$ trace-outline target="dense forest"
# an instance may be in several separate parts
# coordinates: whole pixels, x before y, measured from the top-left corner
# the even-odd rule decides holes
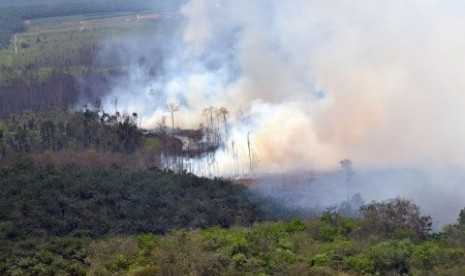
[[[229,227],[233,225],[247,225],[264,218],[264,211],[254,200],[245,187],[231,184],[221,179],[205,179],[186,174],[178,174],[168,171],[153,170],[131,171],[115,167],[106,169],[87,169],[70,165],[57,170],[51,166],[35,171],[30,168],[32,162],[24,159],[11,168],[2,170],[0,216],[3,225],[9,225],[13,231],[6,234],[11,238],[84,235],[94,237],[110,234],[155,233],[164,234],[170,229],[183,228],[201,228],[214,225]]]

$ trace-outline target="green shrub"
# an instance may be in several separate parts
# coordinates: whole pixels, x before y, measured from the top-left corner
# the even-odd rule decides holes
[[[0,139],[4,139],[2,138],[4,137],[7,130],[5,126],[0,121]]]
[[[215,251],[226,246],[230,244],[230,232],[226,229],[218,227],[212,227],[205,230],[201,231],[201,235],[202,237],[203,243],[202,243],[204,248],[209,251]]]
[[[431,230],[432,224],[432,218],[429,216],[421,216],[419,207],[417,205],[406,199],[400,198],[397,198],[383,202],[374,202],[362,206],[359,211],[361,223],[361,234],[366,235],[377,236],[383,238],[385,237],[402,239],[407,238],[418,240],[423,240],[427,237]]]
[[[460,210],[458,221],[458,226],[461,230],[465,231],[465,208],[461,209],[463,210]]]
[[[238,253],[233,256],[232,255],[231,262],[231,266],[235,269],[239,270],[243,270],[247,261],[247,257],[242,253]]]
[[[325,246],[324,250],[329,258],[328,260],[328,264],[331,268],[339,270],[343,269],[345,265],[344,266],[343,260],[348,257],[358,253],[357,244],[353,241],[339,239]]]
[[[141,234],[139,235],[138,235],[136,239],[137,239],[138,247],[141,249],[151,249],[157,246],[159,242],[159,237],[155,236],[157,235],[149,234]]]
[[[145,138],[145,146],[147,150],[149,153],[153,153],[157,152],[160,148],[161,147],[161,143],[158,140],[150,138]]]
[[[329,260],[329,258],[327,254],[318,254],[314,256],[310,259],[310,266],[314,267],[314,266],[318,267],[322,267],[326,266]]]
[[[463,248],[445,248],[433,242],[426,242],[416,247],[414,251],[410,260],[411,263],[415,268],[420,269],[430,270],[434,268],[441,267],[451,267],[457,265],[464,264],[465,259],[465,253]]]
[[[288,233],[292,233],[305,231],[307,228],[305,222],[301,219],[294,219],[289,222],[285,224],[285,231]]]
[[[201,232],[203,243],[204,249],[211,251],[218,251],[225,252],[228,256],[233,256],[239,253],[246,254],[246,256],[249,252],[249,243],[246,238],[244,233],[237,229],[231,230],[224,229],[217,227],[213,227],[208,229]]]
[[[325,241],[333,241],[339,238],[343,237],[347,237],[355,230],[358,225],[357,220],[353,218],[345,217],[334,211],[329,210],[324,212],[320,218],[318,223],[314,223],[310,229],[312,230],[315,239]]]
[[[14,236],[15,231],[14,227],[14,223],[10,221],[0,221],[0,240],[9,238],[13,238]]]
[[[129,275],[134,276],[146,276],[159,275],[159,269],[156,267],[142,267],[144,268],[139,268],[130,272],[129,271]]]
[[[375,262],[365,255],[361,254],[358,255],[350,256],[345,259],[344,258],[344,263],[347,267],[349,270],[353,270],[361,274],[373,274],[375,271]]]
[[[447,225],[443,227],[442,238],[447,245],[451,247],[460,247],[465,248],[465,231],[456,225]]]
[[[384,273],[388,272],[393,271],[400,274],[409,272],[409,259],[413,251],[413,245],[410,240],[406,239],[407,240],[392,240],[379,243],[375,245],[369,250],[368,255],[369,259],[373,261],[377,272]]]
[[[114,270],[117,271],[124,270],[128,270],[131,263],[131,262],[128,257],[122,254],[119,254],[116,258]]]

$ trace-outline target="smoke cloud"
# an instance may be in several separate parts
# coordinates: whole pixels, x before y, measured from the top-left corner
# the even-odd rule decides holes
[[[341,0],[323,1],[242,1],[192,0],[184,5],[180,11],[185,20],[177,35],[125,45],[135,50],[121,55],[132,68],[129,75],[117,84],[112,94],[120,99],[120,108],[141,113],[144,127],[154,127],[169,103],[180,104],[180,110],[176,115],[176,126],[197,127],[201,121],[201,110],[209,106],[227,107],[232,115],[242,112],[253,117],[248,127],[261,170],[265,172],[285,171],[291,169],[332,168],[343,158],[349,157],[359,166],[463,164],[463,153],[465,149],[465,118],[462,105],[465,101],[465,79],[462,75],[465,70],[465,7],[461,1],[411,0],[346,2]],[[142,54],[150,58],[157,54],[164,57],[158,60],[159,74],[150,75],[139,61]],[[106,105],[111,106],[111,97],[107,98]],[[230,123],[234,126],[234,115]]]
[[[416,0],[304,1],[298,0],[280,1],[258,0],[254,1],[190,0],[179,11],[183,19],[171,34],[162,36],[154,34],[155,38],[122,45],[124,61],[131,69],[126,77],[115,80],[115,88],[103,103],[108,109],[112,108],[111,99],[118,96],[121,109],[140,113],[143,127],[155,127],[166,110],[166,105],[172,103],[181,107],[175,115],[176,127],[197,127],[202,121],[202,110],[208,106],[225,107],[229,110],[230,144],[234,141],[242,159],[247,159],[246,149],[249,136],[258,169],[261,173],[278,173],[294,170],[334,170],[341,159],[350,158],[359,169],[372,170],[383,168],[421,168],[425,171],[430,168],[463,170],[465,163],[465,119],[463,106],[465,102],[465,7],[464,1]],[[242,170],[224,150],[217,155],[220,175]],[[427,174],[428,183],[438,183],[448,178],[447,174]],[[457,192],[459,181],[452,181],[445,192]],[[412,181],[406,179],[404,188],[396,186],[395,191],[405,189]]]

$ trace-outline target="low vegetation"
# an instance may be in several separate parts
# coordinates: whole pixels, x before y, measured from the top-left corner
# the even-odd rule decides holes
[[[187,231],[174,231],[164,236],[144,234],[129,237],[111,237],[92,243],[89,248],[89,270],[92,274],[105,275],[119,274],[124,275],[301,275],[462,275],[465,271],[465,248],[450,244],[451,237],[446,233],[422,239],[418,236],[407,236],[377,240],[370,239],[374,233],[361,233],[364,222],[358,219],[335,216],[331,214],[324,214],[320,219],[305,221],[297,219],[285,222],[264,223],[249,227],[237,227],[229,229],[214,227],[203,230]],[[461,232],[461,241],[465,239],[464,232]],[[457,231],[456,226],[450,226]]]
[[[380,235],[364,217],[350,218],[329,211],[314,219],[294,219],[282,221],[255,222],[253,226],[233,226],[234,222],[230,221],[225,224],[223,220],[242,218],[248,224],[257,219],[256,215],[247,218],[247,212],[258,214],[242,204],[248,200],[236,198],[230,210],[225,212],[225,201],[230,201],[231,197],[221,193],[219,202],[212,200],[215,196],[188,199],[203,202],[202,206],[220,207],[216,214],[209,213],[217,219],[218,226],[207,226],[216,222],[207,218],[208,208],[198,209],[188,202],[189,215],[182,218],[184,202],[182,196],[176,198],[169,211],[175,218],[165,217],[156,211],[152,212],[149,203],[144,210],[137,208],[120,223],[111,220],[102,228],[100,224],[95,230],[112,234],[91,236],[82,231],[59,235],[44,231],[37,235],[25,235],[9,221],[1,221],[0,228],[3,249],[0,256],[0,272],[9,275],[49,275],[53,274],[94,275],[462,275],[465,271],[465,232],[460,219],[458,224],[446,226],[441,233],[418,232],[416,227],[406,222],[401,224],[389,223],[397,235]],[[107,203],[100,203],[95,215],[88,215],[88,224],[96,216],[110,216],[107,207],[111,206],[111,200]],[[401,199],[395,199],[387,202],[369,204],[363,207],[387,206],[397,202],[403,202],[415,209],[415,204]],[[132,227],[153,219],[156,213],[161,215],[148,229]],[[148,230],[152,227],[167,227],[165,234],[160,235]],[[145,191],[138,194],[131,194],[131,199],[140,202],[141,195],[153,193]],[[223,190],[227,183],[211,185],[210,189]],[[164,196],[173,200],[173,194],[182,195],[183,191],[164,193]],[[229,187],[225,191],[245,191],[239,187]],[[71,220],[84,219],[81,215],[75,214]],[[399,219],[406,217],[401,213],[393,213]],[[185,228],[187,220],[194,228]],[[233,205],[239,203],[241,207],[235,210]],[[116,197],[100,195],[102,199]],[[167,190],[159,186],[153,190]],[[200,185],[196,190],[205,190]],[[94,194],[101,193],[98,188]],[[416,214],[408,213],[418,219]],[[79,222],[70,225],[78,226]]]

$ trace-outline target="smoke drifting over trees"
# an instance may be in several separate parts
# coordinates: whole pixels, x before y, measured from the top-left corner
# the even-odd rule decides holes
[[[465,82],[462,75],[465,68],[465,6],[459,1],[420,0],[368,1],[349,2],[340,0],[322,1],[238,1],[190,0],[181,7],[178,32],[167,32],[149,39],[117,44],[109,41],[101,56],[112,57],[119,48],[119,58],[132,68],[129,74],[114,81],[114,88],[103,104],[110,107],[112,98],[119,97],[122,109],[140,113],[143,127],[155,127],[165,114],[168,103],[177,104],[176,126],[194,128],[203,122],[202,110],[210,106],[227,108],[229,112],[227,149],[219,151],[216,157],[219,173],[226,174],[239,171],[234,158],[241,160],[248,166],[248,144],[252,145],[254,157],[261,173],[278,173],[295,170],[316,170],[337,169],[339,160],[349,158],[356,165],[355,170],[370,170],[368,178],[377,182],[370,190],[385,191],[384,197],[402,194],[423,202],[429,202],[431,194],[420,195],[418,191],[426,185],[434,193],[440,190],[445,197],[454,193],[453,203],[436,202],[430,209],[440,210],[461,208],[463,195],[458,190],[464,164],[465,138],[465,118],[463,111]],[[385,171],[391,182],[381,188]],[[238,151],[236,155],[226,152],[233,147]],[[420,168],[412,171],[405,168]]]
[[[464,43],[465,9],[458,1],[443,3],[439,1],[389,1],[364,1],[348,4],[343,1],[288,1],[284,2],[258,1],[227,1],[193,0],[184,5],[180,11],[183,17],[178,33],[120,45],[122,59],[134,68],[130,74],[116,83],[112,97],[121,98],[122,108],[143,114],[143,125],[156,126],[168,102],[180,105],[176,117],[179,126],[197,126],[202,120],[202,110],[208,106],[227,107],[231,115],[231,132],[244,125],[233,117],[241,110],[251,118],[246,122],[263,171],[269,171],[309,168],[334,168],[339,160],[348,156],[359,166],[412,165],[462,164],[461,152],[465,149],[465,122],[460,113],[465,96],[461,91],[465,86],[461,75],[465,53]]]

